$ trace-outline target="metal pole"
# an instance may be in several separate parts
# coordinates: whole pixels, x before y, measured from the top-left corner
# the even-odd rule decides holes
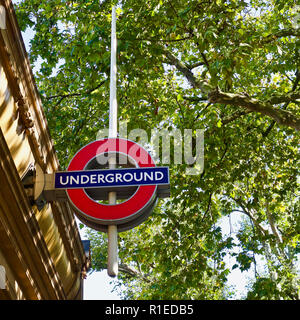
[[[117,70],[116,57],[117,49],[116,26],[116,11],[115,6],[113,6],[112,11],[111,35],[111,53],[110,76],[110,98],[109,121],[109,137],[112,138],[116,138],[117,136],[117,99],[116,90]]]
[[[109,138],[117,138],[117,107],[116,84],[117,69],[116,58],[117,47],[116,28],[116,9],[114,5],[112,8],[111,39],[111,49],[110,82],[110,97],[109,120]],[[109,276],[114,277],[118,275],[118,233],[116,225],[108,225],[108,264],[107,271]],[[116,192],[109,192],[108,198],[109,204],[116,205]],[[109,168],[116,168],[116,157],[109,157]]]

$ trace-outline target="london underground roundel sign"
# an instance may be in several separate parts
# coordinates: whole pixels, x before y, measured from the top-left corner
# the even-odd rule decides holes
[[[67,194],[70,201],[76,211],[78,218],[87,225],[97,230],[106,231],[109,224],[113,224],[118,226],[118,231],[125,231],[139,224],[147,218],[151,212],[155,204],[158,197],[164,197],[169,195],[169,173],[167,167],[156,167],[154,161],[150,155],[143,147],[132,141],[120,138],[105,138],[107,139],[97,140],[92,142],[78,151],[71,161],[66,172],[57,172],[55,176],[55,189],[66,189]],[[105,195],[114,190],[121,198],[128,198],[123,201],[114,205],[102,203],[98,199],[105,199]],[[106,169],[104,166],[108,159],[112,155],[127,164],[126,168]],[[130,162],[131,167],[127,167]]]

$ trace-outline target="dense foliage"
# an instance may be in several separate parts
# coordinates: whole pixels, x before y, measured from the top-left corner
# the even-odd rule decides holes
[[[195,176],[185,174],[186,165],[170,165],[172,198],[160,200],[151,217],[138,227],[119,235],[120,275],[119,282],[125,284],[124,297],[139,299],[227,299],[232,293],[226,284],[228,274],[234,269],[255,271],[247,293],[247,299],[299,299],[299,271],[297,267],[297,256],[300,250],[299,195],[297,187],[299,180],[299,168],[300,88],[299,27],[296,0],[210,0],[206,1],[194,0],[123,0],[118,2],[118,99],[120,120],[128,120],[128,129],[141,128],[150,133],[150,128],[205,129],[205,167],[202,173]],[[37,69],[35,75],[56,149],[63,169],[78,149],[95,138],[98,130],[108,125],[111,1],[85,0],[22,0],[16,7],[19,24],[24,32],[29,26],[35,31],[29,54],[32,65]],[[100,270],[106,268],[106,235],[89,229],[89,236],[92,241],[93,268]],[[221,230],[234,212],[241,215],[239,226],[226,233]],[[225,262],[229,255],[236,260],[232,267]]]

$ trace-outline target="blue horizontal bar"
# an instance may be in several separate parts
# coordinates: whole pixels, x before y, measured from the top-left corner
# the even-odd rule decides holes
[[[146,168],[130,168],[118,169],[96,170],[70,171],[60,172],[55,172],[55,188],[59,189],[88,188],[111,187],[130,186],[153,185],[169,184],[169,167],[148,167]]]

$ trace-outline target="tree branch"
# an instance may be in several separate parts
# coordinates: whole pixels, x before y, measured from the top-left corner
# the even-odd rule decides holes
[[[168,60],[169,64],[174,65],[177,69],[179,71],[183,73],[183,74],[194,88],[199,88],[202,92],[206,93],[210,91],[212,89],[211,87],[206,80],[200,80],[196,78],[191,70],[168,50],[164,48],[163,49],[164,54]]]
[[[272,214],[270,213],[268,203],[266,205],[266,212],[267,218],[271,228],[272,232],[275,237],[278,244],[282,243],[282,240],[279,234],[278,234]]]
[[[152,38],[124,38],[120,37],[119,40],[130,41],[141,41],[158,42],[178,42],[186,40],[191,39],[191,36],[189,36],[185,37],[176,39],[168,39]]]
[[[246,206],[242,203],[241,199],[236,199],[231,197],[231,199],[235,201],[242,209],[243,210],[233,210],[236,211],[246,214],[254,224],[257,228],[259,232],[261,232],[262,235],[268,235],[268,231],[263,228],[250,212],[250,211],[246,209]]]
[[[283,95],[274,95],[270,97],[271,98],[266,101],[271,104],[289,103],[297,100],[300,99],[300,92],[298,91],[293,91],[295,92],[290,92]]]
[[[209,195],[208,204],[207,208],[202,217],[201,222],[201,224],[204,220],[211,207],[212,197],[213,193],[210,193]]]
[[[195,103],[202,102],[206,102],[208,99],[208,97],[195,97],[183,96],[183,99],[193,102],[197,102]]]
[[[125,264],[120,264],[119,267],[119,271],[120,271],[127,274],[132,277],[137,277],[142,279],[146,282],[151,283],[151,281],[144,275],[140,273],[134,269]]]
[[[257,45],[261,46],[276,40],[279,38],[284,37],[292,36],[299,37],[300,35],[300,29],[298,28],[289,28],[287,29],[283,29],[273,34],[271,34],[265,37],[260,40],[255,40],[254,39],[256,47]]]
[[[300,130],[300,119],[292,113],[288,111],[273,107],[270,102],[263,102],[240,93],[228,93],[223,92],[217,88],[209,93],[209,101],[213,103],[219,103],[236,106],[238,106],[248,109],[246,110],[257,112],[270,117],[275,120],[278,124],[283,125],[294,128],[298,131]]]
[[[239,118],[244,115],[251,113],[253,111],[247,110],[243,111],[238,111],[233,114],[228,118],[224,119],[221,120],[223,126],[224,125],[225,125]]]
[[[295,75],[296,77],[294,82],[292,88],[291,92],[294,92],[297,88],[300,81],[300,73],[298,69],[297,68]],[[267,129],[263,132],[262,136],[266,138],[274,126],[276,122],[273,120]],[[286,102],[282,109],[285,111],[288,106],[290,102]]]
[[[135,277],[139,275],[139,272],[138,272],[132,268],[127,265],[123,264],[121,264],[120,263],[119,268],[120,271],[125,273],[133,277]]]
[[[206,64],[205,62],[197,62],[192,64],[186,65],[189,70],[191,70],[197,67],[202,66]]]
[[[288,111],[277,108],[271,105],[288,101],[294,101],[299,98],[299,91],[287,93],[285,96],[273,96],[267,101],[262,101],[252,98],[247,95],[240,93],[228,93],[223,92],[218,88],[214,88],[208,84],[207,80],[200,80],[196,78],[191,70],[168,50],[163,47],[163,51],[170,65],[174,65],[187,79],[193,88],[199,88],[204,94],[208,94],[209,103],[219,103],[242,107],[250,111],[258,112],[271,118],[281,125],[287,126],[295,129],[299,132],[300,128],[300,118]]]
[[[56,98],[61,98],[60,103],[62,99],[70,97],[86,95],[90,94],[94,91],[101,87],[106,81],[107,80],[104,80],[101,82],[95,87],[84,92],[78,92],[66,94],[60,94],[47,97],[45,98],[48,100],[50,100]]]

